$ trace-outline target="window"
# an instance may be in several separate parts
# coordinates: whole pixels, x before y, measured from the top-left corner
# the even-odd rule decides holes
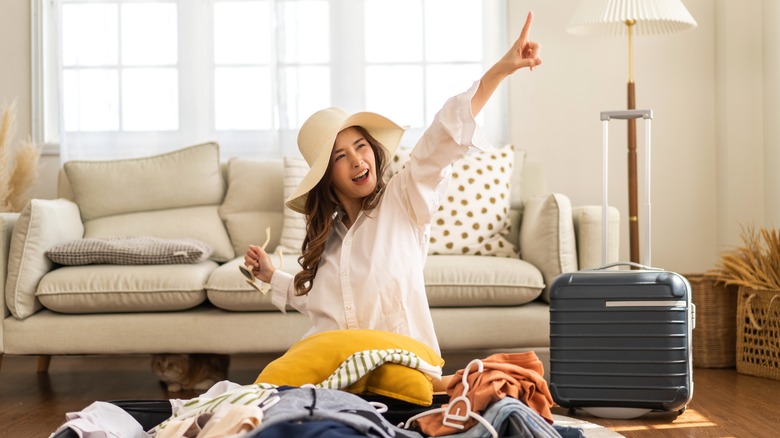
[[[502,38],[501,8],[495,0],[192,0],[35,0],[33,12],[34,135],[60,152],[62,160],[120,158],[155,154],[206,141],[219,141],[224,158],[236,155],[266,158],[297,154],[296,129],[315,111],[330,106],[378,112],[410,127],[402,143],[412,146],[447,97],[467,88],[508,45]],[[497,119],[487,129],[490,138],[503,137],[501,122]]]

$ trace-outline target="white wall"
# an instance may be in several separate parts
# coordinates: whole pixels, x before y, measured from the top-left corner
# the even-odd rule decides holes
[[[780,224],[780,172],[773,171],[780,162],[778,122],[780,99],[778,80],[780,7],[775,0],[682,0],[700,25],[695,29],[670,35],[638,37],[634,40],[634,70],[637,92],[637,108],[653,108],[652,233],[653,264],[684,273],[701,272],[713,266],[721,250],[739,243],[739,223]],[[536,14],[531,36],[542,43],[543,66],[533,72],[524,72],[509,79],[509,118],[511,125],[507,140],[528,151],[529,156],[546,164],[550,190],[567,194],[575,205],[601,203],[601,134],[600,111],[626,107],[627,41],[617,37],[575,37],[564,31],[580,0],[508,0],[508,28],[512,39],[518,35],[529,8]],[[18,99],[18,139],[30,136],[30,0],[4,0],[0,23],[0,103]],[[627,216],[625,129],[622,122],[611,123],[610,181],[611,201]],[[43,157],[41,180],[32,192],[35,197],[55,198],[58,156]],[[627,225],[624,221],[621,239],[621,258],[628,259]],[[640,156],[645,134],[640,121],[638,132]]]
[[[14,145],[31,138],[32,127],[31,116],[31,93],[30,6],[30,0],[3,0],[0,15],[0,60],[0,105],[8,105],[15,100],[17,107],[17,128]],[[31,189],[31,196],[39,198],[56,198],[56,178],[59,165],[59,158],[55,156],[44,156],[40,162],[40,170],[39,183]]]
[[[765,191],[764,196],[765,222],[768,227],[780,227],[780,172],[777,167],[780,162],[780,29],[778,25],[780,21],[780,2],[773,0],[764,0],[762,13],[763,19],[763,60],[764,64],[763,77],[763,83],[764,141],[764,148],[765,158],[764,163]]]
[[[725,244],[738,244],[741,224],[763,225],[764,215],[764,195],[765,191],[763,157],[764,127],[762,97],[763,88],[762,1],[739,2],[716,3],[716,25],[720,31],[716,34],[717,57],[716,68],[716,80],[717,112],[716,116],[718,155],[718,240]]]
[[[779,188],[766,191],[764,187],[778,187],[763,170],[776,167],[779,158],[764,152],[778,150],[763,140],[772,134],[764,126],[765,113],[777,116],[777,100],[764,104],[762,94],[767,82],[777,81],[777,74],[763,68],[763,58],[768,55],[761,42],[773,36],[765,22],[779,23],[776,5],[770,0],[724,1],[682,0],[699,24],[695,29],[669,35],[647,36],[634,38],[634,73],[638,108],[653,108],[652,207],[652,264],[681,272],[701,272],[713,266],[721,251],[739,243],[740,224],[753,223],[761,227],[767,219],[765,204],[776,204]],[[555,1],[510,1],[510,34],[517,36],[527,9],[535,10],[533,36],[543,44],[543,66],[537,72],[525,73],[510,82],[510,140],[547,165],[551,190],[569,194],[574,205],[601,203],[601,127],[599,111],[626,108],[627,56],[627,37],[580,37],[567,34],[565,28],[580,1],[576,0]],[[624,121],[610,124],[610,202],[620,208],[622,216],[621,259],[628,259],[626,134]],[[638,122],[639,169],[642,177],[643,123]],[[762,15],[762,9],[774,10],[774,18]]]

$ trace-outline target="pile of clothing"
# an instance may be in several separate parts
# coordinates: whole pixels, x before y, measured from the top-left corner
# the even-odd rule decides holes
[[[378,396],[363,396],[336,389],[306,385],[295,387],[263,384],[243,385],[228,381],[219,382],[197,398],[169,400],[170,416],[152,427],[142,424],[126,411],[112,403],[97,402],[80,412],[68,414],[68,420],[53,436],[59,438],[68,436],[97,437],[110,436],[147,438],[286,437],[353,437],[412,438],[432,436],[465,437],[584,437],[580,429],[555,425],[550,409],[553,402],[543,375],[542,365],[534,352],[498,354],[473,361],[454,375],[447,388],[447,393],[436,396],[432,405],[426,408]]]

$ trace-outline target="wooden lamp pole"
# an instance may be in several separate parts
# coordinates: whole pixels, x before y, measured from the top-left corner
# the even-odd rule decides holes
[[[636,128],[636,119],[629,119],[627,132],[628,134],[628,178],[629,214],[630,260],[636,263],[640,263],[639,256],[640,251],[639,244],[639,236],[637,182],[637,151]],[[627,86],[628,96],[627,109],[636,109],[635,90],[635,85],[633,77],[632,30],[637,21],[632,19],[624,21],[628,28],[628,44],[629,78]]]

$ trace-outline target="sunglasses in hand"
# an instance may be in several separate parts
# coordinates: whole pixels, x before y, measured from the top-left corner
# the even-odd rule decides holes
[[[270,284],[259,284],[258,279],[254,275],[251,268],[245,265],[238,265],[239,269],[248,284],[258,291],[265,295],[270,289]],[[266,238],[264,243],[259,247],[264,251],[270,240],[270,227],[266,227]],[[282,269],[282,262],[283,262],[281,250],[280,248],[277,252],[280,260],[279,269]]]

